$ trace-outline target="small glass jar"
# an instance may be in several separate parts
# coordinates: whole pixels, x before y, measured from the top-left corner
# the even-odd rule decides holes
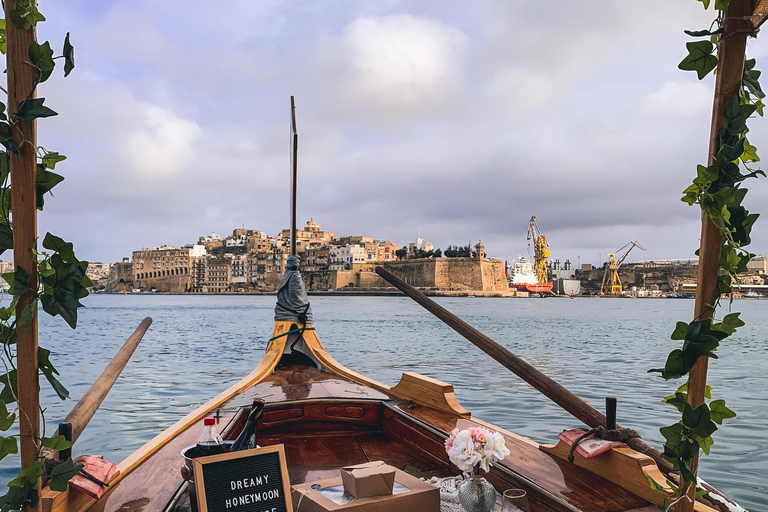
[[[466,512],[491,512],[496,504],[496,492],[494,487],[483,477],[478,474],[467,478],[458,488],[458,498],[460,503]]]

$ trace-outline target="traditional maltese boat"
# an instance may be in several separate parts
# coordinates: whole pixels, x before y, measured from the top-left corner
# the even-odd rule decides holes
[[[137,512],[187,512],[191,507],[189,492],[182,471],[182,449],[194,444],[201,433],[203,417],[214,416],[225,439],[235,439],[243,429],[255,398],[266,402],[258,423],[257,441],[260,446],[284,445],[290,483],[294,485],[338,476],[340,467],[379,460],[417,476],[457,475],[461,472],[450,463],[443,444],[452,429],[479,426],[501,433],[511,454],[492,466],[487,478],[499,492],[512,487],[527,490],[532,511],[584,512],[657,511],[664,497],[650,488],[648,477],[665,486],[665,477],[651,458],[627,447],[615,448],[589,460],[577,454],[573,463],[567,461],[568,445],[545,446],[477,418],[457,402],[452,385],[415,373],[405,373],[394,388],[378,383],[339,364],[324,347],[317,334],[298,267],[298,256],[291,256],[278,297],[275,323],[265,355],[249,375],[167,429],[119,464],[107,490],[98,501],[70,488],[68,492],[43,491],[43,511]],[[702,512],[721,510],[699,502],[695,510]]]

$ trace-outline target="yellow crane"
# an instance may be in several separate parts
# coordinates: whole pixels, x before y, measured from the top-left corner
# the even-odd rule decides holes
[[[551,252],[548,248],[548,242],[546,238],[541,232],[536,222],[536,217],[532,216],[529,222],[527,240],[533,240],[534,248],[534,269],[537,280],[540,284],[548,283],[548,274],[545,260],[551,256]]]
[[[636,241],[630,241],[614,253],[608,253],[608,260],[602,282],[599,295],[621,296],[623,292],[622,285],[618,273],[620,266],[634,247],[638,247],[642,250],[646,250]],[[629,247],[617,261],[615,255],[628,247]]]

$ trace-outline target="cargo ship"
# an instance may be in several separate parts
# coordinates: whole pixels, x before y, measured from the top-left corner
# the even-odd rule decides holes
[[[535,272],[533,263],[529,262],[523,257],[519,256],[517,260],[512,265],[508,267],[508,282],[511,289],[515,289],[519,291],[526,291],[536,293],[548,292],[552,290],[553,283],[549,282],[542,283],[538,282]]]

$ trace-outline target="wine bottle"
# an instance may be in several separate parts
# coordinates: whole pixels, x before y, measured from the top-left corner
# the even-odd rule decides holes
[[[258,420],[262,413],[265,405],[264,401],[260,399],[254,399],[250,413],[246,422],[245,426],[233,445],[230,451],[238,451],[250,449],[258,447],[256,439],[257,435],[257,428]]]

